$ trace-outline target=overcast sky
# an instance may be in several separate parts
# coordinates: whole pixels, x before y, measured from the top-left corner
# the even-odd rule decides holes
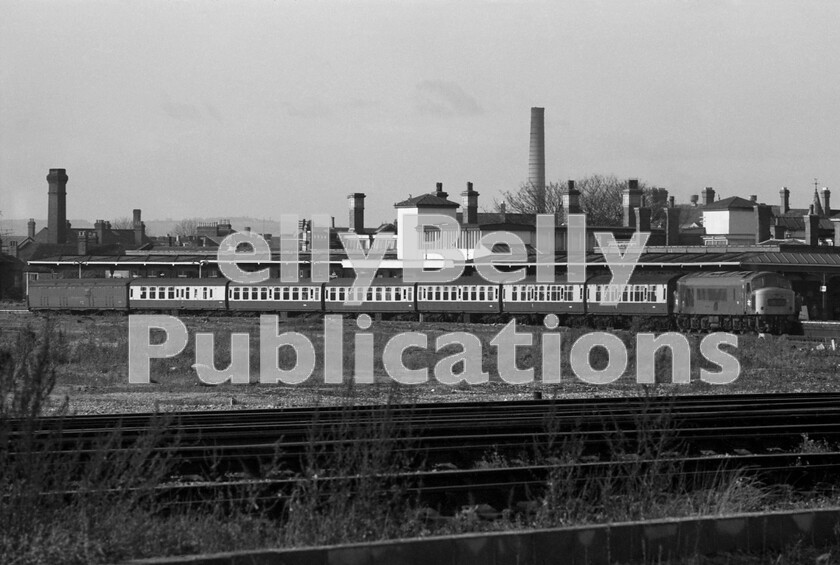
[[[546,178],[551,181],[598,173],[637,178],[668,189],[681,202],[710,185],[723,197],[754,195],[776,205],[781,186],[791,187],[794,207],[809,204],[815,177],[840,198],[840,1],[692,0],[525,2],[499,1],[310,2],[272,1],[0,1],[0,208],[5,218],[47,217],[47,169],[68,169],[68,218],[113,219],[141,207],[145,219],[247,215],[275,219],[282,213],[335,215],[340,226],[347,223],[347,193],[366,192],[367,226],[395,218],[394,202],[431,190],[439,181],[456,201],[469,180],[480,193],[479,208],[490,208],[493,198],[527,180],[530,107],[546,107]]]

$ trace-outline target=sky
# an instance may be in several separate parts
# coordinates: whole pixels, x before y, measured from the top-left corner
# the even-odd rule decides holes
[[[5,218],[47,217],[47,170],[67,169],[67,218],[114,219],[141,207],[144,219],[246,216],[277,219],[282,214],[328,214],[347,226],[348,193],[366,192],[366,226],[395,219],[394,203],[433,190],[438,181],[456,202],[469,180],[480,194],[479,209],[493,209],[493,200],[527,180],[530,107],[545,107],[546,178],[549,182],[607,173],[666,188],[680,203],[711,185],[720,197],[757,195],[759,200],[777,205],[781,186],[790,187],[793,207],[806,207],[812,199],[815,180],[840,195],[840,3],[834,0],[444,1],[306,1],[0,0],[0,210]]]

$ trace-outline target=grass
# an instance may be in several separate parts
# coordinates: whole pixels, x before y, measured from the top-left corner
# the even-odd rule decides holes
[[[249,500],[231,508],[209,499],[198,512],[163,508],[151,495],[151,489],[170,480],[172,462],[153,449],[161,442],[178,442],[164,419],[118,457],[107,449],[122,439],[118,430],[97,447],[92,457],[82,458],[76,453],[48,454],[50,444],[36,444],[41,414],[67,414],[68,404],[54,392],[61,385],[123,389],[127,341],[119,329],[126,320],[60,318],[57,323],[5,332],[0,341],[0,541],[0,563],[98,563],[153,556],[332,543],[528,527],[543,527],[625,520],[729,513],[804,505],[838,504],[840,493],[829,490],[809,499],[788,490],[770,488],[739,472],[720,472],[689,484],[682,477],[677,459],[671,456],[681,450],[672,434],[651,433],[671,427],[669,410],[642,409],[631,434],[617,429],[609,435],[609,451],[624,463],[612,476],[584,482],[581,467],[587,460],[580,438],[561,443],[551,438],[514,458],[492,449],[477,466],[493,467],[525,463],[556,466],[546,491],[513,508],[468,505],[445,517],[408,496],[410,485],[395,482],[387,476],[415,468],[403,455],[413,443],[412,430],[399,434],[388,415],[363,427],[349,418],[334,426],[314,426],[303,473],[284,513],[279,517],[255,510]],[[780,338],[745,337],[738,350],[746,378],[781,379],[785,364],[801,363],[810,379],[834,375],[839,355],[831,350],[811,351]],[[155,366],[155,384],[147,385],[163,403],[169,391],[171,407],[177,407],[177,394],[196,390],[188,353]],[[339,384],[329,389],[335,401],[357,401],[361,393],[375,388],[387,404],[410,403],[421,397],[415,387],[400,388],[383,379],[376,385]],[[361,437],[378,441],[350,443],[331,454],[317,449],[318,439],[347,436],[351,425]],[[275,391],[280,387],[223,385],[198,389],[239,395],[242,388]],[[253,319],[222,320],[220,334],[255,326]],[[435,324],[426,330],[431,343],[437,335],[464,328],[456,324]],[[567,380],[552,392],[562,393],[572,388],[602,392],[602,388]],[[413,362],[427,365],[439,360],[433,352],[417,350]],[[801,448],[817,452],[832,447],[804,436]],[[304,331],[314,329],[318,322],[294,319],[287,327]],[[501,326],[476,329],[483,344],[487,344]],[[85,494],[71,498],[39,496],[43,493],[71,490]],[[489,357],[481,356],[494,387],[499,385]],[[620,382],[608,388],[636,394],[638,386]],[[11,436],[12,418],[22,418],[24,434]],[[313,387],[312,403],[326,403],[322,387]],[[388,331],[416,329],[415,324],[395,322]],[[648,394],[680,388],[662,385],[643,389]],[[188,319],[191,332],[207,326],[208,322]],[[692,383],[691,390],[710,388],[702,383]],[[345,350],[353,334],[345,330]],[[632,335],[622,334],[624,342],[632,345]],[[568,336],[580,335],[584,330],[568,330]],[[556,420],[548,419],[548,429],[556,429]],[[654,458],[653,466],[640,463]]]
[[[151,360],[151,382],[147,385],[128,385],[127,318],[112,316],[58,316],[57,321],[68,345],[57,371],[56,391],[60,398],[68,394],[73,410],[150,411],[157,405],[160,409],[227,408],[231,406],[266,407],[294,404],[343,403],[343,385],[324,384],[323,322],[310,318],[291,318],[281,322],[281,330],[298,332],[311,338],[316,352],[313,375],[301,385],[260,384],[259,320],[251,317],[184,317],[191,338],[184,351],[174,358]],[[429,347],[406,349],[402,360],[407,369],[429,369],[429,382],[405,387],[414,398],[435,402],[483,396],[504,399],[529,398],[536,392],[549,396],[594,396],[635,395],[640,388],[635,378],[635,335],[628,331],[615,332],[627,348],[628,366],[623,377],[608,385],[590,385],[576,378],[568,362],[572,344],[591,329],[561,328],[561,383],[543,384],[541,370],[543,326],[518,326],[519,333],[533,333],[533,347],[518,346],[516,362],[520,369],[535,367],[535,382],[516,385],[504,382],[497,367],[496,348],[490,343],[504,325],[471,325],[437,322],[420,325],[414,322],[374,322],[374,385],[358,385],[355,398],[360,402],[384,402],[393,383],[382,367],[382,350],[395,334],[412,331],[425,334]],[[791,341],[783,337],[742,335],[736,348],[727,349],[740,362],[740,377],[732,383],[720,387],[699,381],[701,367],[714,372],[718,368],[700,355],[699,343],[702,336],[690,336],[692,383],[672,384],[670,353],[665,347],[655,354],[655,389],[658,394],[690,393],[840,391],[840,350],[820,349]],[[215,335],[214,357],[217,368],[225,368],[230,362],[230,336],[234,333],[249,333],[250,386],[227,384],[205,387],[195,372],[195,333],[208,332]],[[453,345],[435,351],[436,340],[447,333],[470,331],[481,345],[469,362],[473,371],[487,372],[487,383],[475,384],[463,381],[444,384],[435,379],[434,367],[448,356],[461,354],[461,347]],[[354,320],[346,319],[343,325],[343,382],[354,380],[356,325]],[[605,367],[608,358],[604,349],[596,346],[590,353],[590,362],[596,369]],[[290,368],[297,361],[291,347],[280,348],[280,368]],[[455,363],[455,371],[463,369],[464,361]],[[107,407],[90,406],[94,399]]]

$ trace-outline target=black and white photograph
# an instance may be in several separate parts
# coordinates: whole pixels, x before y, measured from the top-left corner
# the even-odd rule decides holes
[[[834,0],[311,0],[0,0],[0,564],[269,565],[840,564],[840,4]]]

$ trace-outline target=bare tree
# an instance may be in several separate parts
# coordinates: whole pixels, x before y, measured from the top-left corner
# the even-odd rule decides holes
[[[123,217],[116,218],[111,221],[111,225],[112,229],[133,229],[133,219],[124,215]]]
[[[623,214],[622,194],[629,181],[619,179],[613,175],[592,175],[575,181],[575,187],[580,193],[580,206],[587,215],[589,224],[606,226],[621,225]],[[503,191],[502,200],[506,205],[506,210],[519,213],[564,213],[562,205],[562,196],[569,182],[550,183],[541,191],[535,186],[529,183],[523,183],[517,191]],[[650,187],[639,181],[639,188],[643,190],[647,205],[653,209],[652,224],[658,225],[664,217],[663,209],[667,204],[667,193],[662,189]],[[501,202],[496,201],[497,208]]]
[[[188,218],[182,220],[174,226],[173,231],[174,235],[182,237],[191,237],[197,235],[198,222],[198,218]]]
[[[506,204],[506,211],[513,213],[524,213],[528,214],[541,213],[553,214],[559,212],[562,206],[562,191],[566,184],[550,183],[542,190],[532,183],[526,182],[521,184],[517,191],[503,191],[501,201],[494,201],[494,206],[498,210],[502,201]]]

